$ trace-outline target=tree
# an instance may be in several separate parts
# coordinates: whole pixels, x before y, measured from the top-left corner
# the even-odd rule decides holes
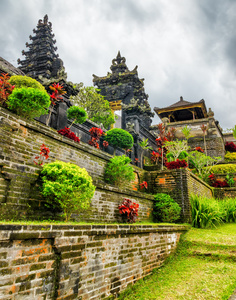
[[[131,149],[133,146],[134,141],[133,137],[130,133],[123,129],[118,128],[114,128],[108,131],[107,132],[104,138],[104,140],[105,140],[114,147],[114,154],[117,147],[119,147],[125,149]]]
[[[104,97],[103,95],[99,94],[100,90],[94,87],[82,87],[79,92],[76,96],[71,96],[70,98],[72,102],[76,105],[85,109],[88,115],[88,119],[98,124],[102,123],[105,128],[108,129],[111,124],[115,123],[115,119],[108,102]]]
[[[166,141],[164,144],[165,148],[169,151],[168,152],[166,155],[166,158],[167,156],[169,162],[171,161],[175,161],[178,159],[185,159],[188,155],[187,151],[188,151],[190,147],[187,145],[187,141],[186,140],[180,141],[182,140],[178,140],[176,141]]]
[[[148,145],[148,138],[146,139],[142,138],[144,139],[139,143],[138,143],[141,148],[142,148],[141,157],[141,167],[143,167],[143,154],[145,150],[149,150],[153,149]]]
[[[69,128],[74,124],[72,123],[77,123],[82,124],[86,121],[87,117],[87,113],[86,113],[85,109],[77,106],[71,106],[67,111],[67,117],[70,119],[74,119]]]

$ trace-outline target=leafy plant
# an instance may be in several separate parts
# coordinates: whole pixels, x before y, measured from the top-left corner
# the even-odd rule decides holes
[[[123,185],[127,182],[129,182],[135,179],[135,176],[133,168],[130,164],[131,160],[131,159],[124,155],[120,156],[115,156],[112,158],[110,160],[107,164],[105,171],[104,178],[106,182],[117,185],[119,187]]]
[[[95,188],[92,182],[92,178],[85,169],[73,164],[60,161],[56,161],[51,163],[44,165],[40,175],[41,180],[41,184],[40,189],[41,193],[44,197],[47,203],[54,208],[60,207],[63,211],[67,222],[70,219],[72,212],[87,209],[90,205],[90,200],[94,194]]]
[[[226,142],[225,146],[225,150],[229,152],[236,152],[236,145],[232,142]]]
[[[143,165],[143,156],[144,150],[149,150],[153,149],[149,146],[148,141],[148,137],[146,140],[144,137],[142,141],[138,143],[141,148],[142,148],[141,155],[141,168]]]
[[[186,161],[185,160],[181,160],[177,159],[176,161],[166,162],[165,167],[166,165],[167,169],[175,169],[186,168],[188,165]]]
[[[50,94],[51,108],[60,102],[64,100],[63,99],[62,95],[66,93],[67,92],[63,90],[63,86],[58,83],[54,83],[48,87],[53,92]],[[48,117],[46,121],[46,125],[48,126],[51,118],[52,109],[49,109],[49,113]]]
[[[161,162],[161,154],[159,152],[153,151],[152,150],[151,157],[151,162],[154,164],[158,164],[156,163]]]
[[[119,212],[122,216],[123,221],[129,223],[135,223],[138,216],[138,215],[139,204],[136,203],[131,201],[130,199],[124,198],[124,200],[121,205],[118,206],[119,210]]]
[[[167,151],[166,157],[170,163],[170,161],[175,161],[178,159],[185,159],[188,155],[187,151],[188,151],[190,147],[187,145],[187,141],[186,140],[180,141],[182,140],[178,140],[174,141],[166,141],[164,144],[164,145],[168,152]]]
[[[236,152],[226,152],[224,159],[227,161],[236,161]]]
[[[214,199],[209,199],[204,197],[200,197],[196,195],[191,195],[190,202],[191,202],[192,222],[192,226],[198,228],[208,228],[215,227],[223,222],[223,215],[224,215],[219,204],[219,202]]]
[[[79,137],[76,136],[75,133],[70,130],[70,128],[65,127],[65,128],[58,131],[57,132],[62,135],[76,142],[80,143],[80,141]]]
[[[129,149],[133,147],[133,143],[134,143],[133,137],[130,133],[125,130],[118,128],[114,128],[108,131],[107,132],[104,138],[108,143],[114,147],[114,154],[116,148],[119,147],[126,149]]]
[[[42,91],[46,92],[46,90],[44,86],[41,83],[34,79],[30,77],[26,76],[18,75],[13,75],[15,76],[11,76],[10,81],[9,79],[10,84],[15,86],[15,88],[23,88],[21,87],[29,88],[33,88],[38,89]]]
[[[221,157],[217,157],[211,158],[213,157],[208,156],[203,153],[197,151],[193,151],[189,153],[189,164],[196,169],[196,171],[199,177],[204,180],[207,180],[208,177],[211,172],[216,172],[212,169],[214,168],[213,166],[218,163],[221,159]]]
[[[188,139],[194,136],[190,134],[190,133],[192,129],[186,125],[187,126],[184,126],[181,130],[185,137],[188,143]]]
[[[6,102],[9,96],[12,92],[15,87],[14,85],[10,84],[9,79],[10,79],[10,75],[9,77],[8,73],[2,73],[0,76],[0,105],[4,107],[8,107],[7,106]]]
[[[90,132],[90,136],[91,136],[89,141],[88,144],[98,149],[99,149],[99,141],[102,135],[103,137],[104,133],[104,132],[101,128],[93,127],[88,131]],[[104,148],[106,145],[105,140],[103,143]],[[107,146],[108,148],[108,145]]]
[[[143,188],[148,189],[148,185],[146,181],[143,181],[143,182],[139,184],[140,186],[141,191]]]
[[[232,174],[227,174],[225,178],[227,183],[230,187],[233,187],[235,183],[234,179]]]
[[[219,164],[211,167],[211,171],[215,174],[225,174],[230,173],[228,174],[235,173],[236,173],[236,165],[234,164]]]
[[[74,104],[85,109],[88,115],[88,119],[98,124],[103,124],[104,128],[108,129],[110,125],[111,125],[116,122],[115,121],[114,116],[110,107],[109,102],[105,99],[103,95],[99,94],[100,90],[94,87],[82,87],[79,92],[76,96],[72,96],[70,99]]]
[[[35,159],[34,163],[37,165],[38,165],[42,166],[45,160],[46,160],[50,157],[49,156],[50,151],[48,147],[46,147],[43,143],[40,148],[40,152],[39,156],[36,156]]]
[[[38,117],[44,114],[46,114],[47,110],[47,109],[50,105],[50,98],[46,91],[38,90],[40,89],[21,87],[23,88],[15,88],[12,93],[8,98],[7,103],[9,109],[13,111],[17,114],[26,118],[32,119],[36,117]]]
[[[154,222],[167,222],[172,223],[176,221],[180,218],[181,207],[175,202],[173,198],[171,198],[168,194],[160,193],[159,193],[154,196],[153,214]]]
[[[236,198],[227,198],[223,200],[222,200],[219,202],[221,209],[223,212],[223,221],[227,223],[234,222],[235,224],[236,220]]]
[[[73,119],[73,121],[69,127],[70,129],[73,124],[73,123],[77,123],[82,124],[86,121],[87,117],[87,113],[86,112],[83,108],[76,106],[71,106],[67,111],[67,115],[68,119]]]
[[[218,188],[223,187],[227,187],[230,185],[226,182],[228,181],[222,180],[224,181],[220,180],[217,180],[214,173],[213,173],[208,176],[211,186]]]
[[[197,151],[203,153],[204,153],[204,150],[199,146],[200,147],[195,147],[195,151]]]

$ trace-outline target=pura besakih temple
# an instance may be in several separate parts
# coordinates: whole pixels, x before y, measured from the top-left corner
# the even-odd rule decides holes
[[[151,116],[152,118],[154,115],[148,102],[148,96],[145,92],[144,87],[144,79],[139,79],[137,70],[138,66],[136,66],[131,72],[127,66],[125,57],[122,57],[119,50],[116,58],[112,60],[111,71],[107,73],[107,76],[99,77],[93,74],[93,83],[100,89],[100,93],[109,101],[110,106],[113,111],[121,110],[121,128],[127,130],[133,135],[135,143],[134,144],[134,151],[133,155],[137,158],[139,155],[138,142],[147,137],[151,146],[155,146],[155,136],[149,132],[149,128],[152,122]]]
[[[185,127],[191,128],[191,133],[192,137],[188,140],[188,144],[189,144],[192,150],[199,146],[204,149],[204,142],[202,126],[205,125],[207,129],[206,134],[207,155],[212,156],[220,156],[224,157],[224,137],[220,126],[218,121],[214,117],[214,113],[209,107],[208,113],[205,103],[203,99],[197,102],[193,102],[185,101],[182,96],[179,101],[167,107],[163,108],[159,108],[155,107],[154,110],[160,118],[162,122],[166,125],[166,128],[174,127],[176,130],[175,137],[179,139],[183,139],[185,137],[181,130]],[[151,131],[158,135],[158,131],[155,125],[151,127]]]
[[[33,29],[34,36],[29,36],[31,43],[26,42],[26,47],[30,50],[21,52],[25,56],[25,60],[18,59],[19,69],[25,73],[26,75],[38,80],[42,77],[49,79],[52,78],[63,77],[65,80],[67,76],[64,69],[62,60],[60,59],[58,54],[56,54],[57,48],[55,45],[56,41],[52,32],[52,26],[51,22],[48,22],[48,17],[49,16],[45,15],[43,20],[39,19],[36,29]]]
[[[160,118],[160,119],[167,118],[168,118],[170,124],[171,123],[181,121],[193,120],[198,119],[207,118],[207,110],[205,105],[205,101],[203,99],[198,102],[190,102],[183,100],[183,97],[180,97],[180,101],[177,102],[167,107],[163,108],[161,108],[155,107],[154,110]]]

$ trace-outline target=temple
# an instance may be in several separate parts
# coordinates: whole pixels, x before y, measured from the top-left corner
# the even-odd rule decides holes
[[[33,29],[34,36],[29,36],[31,43],[26,42],[26,47],[30,49],[27,51],[22,50],[22,54],[25,56],[25,60],[18,59],[19,69],[25,73],[26,75],[38,80],[42,77],[49,79],[49,78],[63,76],[66,80],[66,74],[64,71],[63,63],[58,54],[56,54],[57,47],[55,47],[56,40],[54,39],[54,35],[52,32],[52,26],[51,22],[48,22],[48,17],[49,16],[45,15],[43,20],[39,19],[36,29]]]
[[[203,135],[205,134],[206,145],[207,149],[207,154],[212,157],[217,156],[224,156],[224,137],[220,126],[218,121],[214,117],[214,112],[209,108],[208,112],[203,99],[197,102],[191,102],[184,100],[182,96],[181,96],[179,101],[169,106],[162,108],[155,107],[154,110],[161,120],[161,122],[165,124],[167,129],[172,127],[176,128],[175,137],[179,139],[184,139],[183,128],[187,126],[191,131],[191,138],[187,141],[193,151],[197,147],[204,148],[204,142]],[[151,127],[151,133],[158,135],[157,125],[156,127],[155,125]],[[203,125],[206,129],[207,132],[203,133]]]
[[[154,115],[151,111],[150,106],[148,102],[148,96],[145,92],[144,87],[144,79],[139,79],[137,70],[138,66],[136,66],[131,72],[127,66],[125,57],[120,56],[122,55],[118,51],[117,57],[112,60],[112,64],[110,68],[112,72],[108,72],[107,76],[100,77],[93,75],[94,79],[93,80],[94,85],[98,87],[101,91],[100,93],[105,96],[106,100],[108,100],[111,108],[114,111],[118,110],[122,110],[122,128],[125,129],[129,119],[129,115],[137,115],[140,119],[140,121],[144,127],[148,129],[151,124],[152,120],[151,119]]]
[[[198,119],[207,118],[207,110],[205,105],[205,101],[203,99],[198,102],[191,102],[183,100],[183,97],[181,96],[179,101],[167,107],[163,108],[161,108],[155,107],[154,110],[160,118],[161,120],[164,118],[168,118],[170,124],[171,123],[181,121],[193,120]]]

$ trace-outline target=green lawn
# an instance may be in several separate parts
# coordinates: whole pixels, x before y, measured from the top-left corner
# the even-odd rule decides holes
[[[120,295],[118,299],[134,300],[165,299],[165,300],[172,299],[192,300],[201,299],[228,299],[236,287],[236,224],[227,224],[215,229],[192,229],[186,234],[182,238],[176,253],[169,258],[162,267],[154,271],[152,275],[138,282],[132,287]]]

